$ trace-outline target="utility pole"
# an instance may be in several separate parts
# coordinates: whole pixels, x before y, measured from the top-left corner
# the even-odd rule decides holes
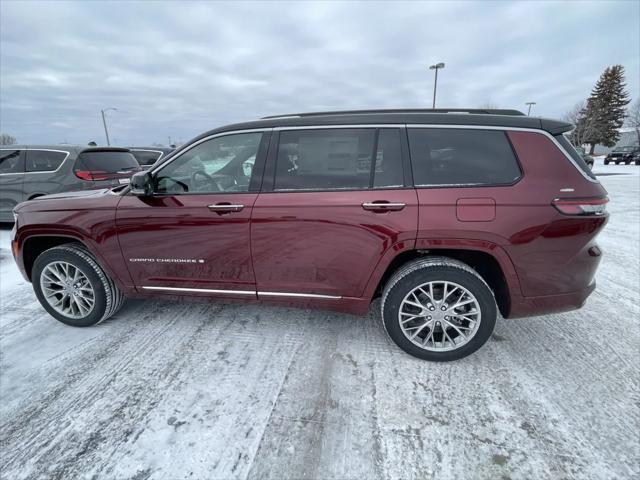
[[[112,110],[117,111],[117,108],[111,107],[104,109],[101,110],[102,119],[107,143],[107,146],[110,146],[110,142],[108,132],[105,116],[105,112]]]
[[[528,105],[528,109],[527,116],[530,116],[530,112],[531,112],[532,105],[536,105],[536,102],[526,102],[525,105]]]
[[[429,66],[429,69],[434,70],[435,70],[435,77],[433,94],[433,98],[432,109],[435,109],[436,101],[437,82],[438,74],[438,70],[443,68],[445,67],[445,63],[441,62],[436,64]]]

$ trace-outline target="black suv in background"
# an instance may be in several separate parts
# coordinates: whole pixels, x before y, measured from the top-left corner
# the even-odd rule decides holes
[[[637,146],[626,146],[614,148],[614,150],[607,155],[604,160],[604,164],[607,165],[612,162],[613,162],[617,165],[621,163],[624,163],[628,165],[634,161],[636,165],[640,165],[640,146],[636,145]]]
[[[129,147],[129,149],[140,165],[144,169],[148,169],[158,161],[165,157],[174,150],[174,148],[168,147],[157,147]]]
[[[110,187],[129,182],[129,177],[142,169],[130,151],[126,148],[104,147],[89,147],[73,145],[41,145],[37,146],[14,145],[0,147],[0,222],[13,222],[12,210],[18,203],[48,194],[105,187]]]

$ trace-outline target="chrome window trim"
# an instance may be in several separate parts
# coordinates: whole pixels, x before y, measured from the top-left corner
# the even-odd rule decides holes
[[[262,133],[274,130],[270,127],[266,128],[249,129],[226,131],[210,135],[199,140],[170,158],[168,161],[148,170],[147,171],[153,174],[169,165],[193,148],[207,141],[218,137],[237,134],[248,133]],[[247,191],[242,193],[248,193]]]
[[[4,151],[19,150],[24,152],[26,156],[29,151],[47,151],[52,152],[65,153],[66,155],[62,161],[57,169],[53,170],[30,171],[26,171],[26,157],[25,158],[25,170],[21,172],[1,173],[0,174],[1,175],[33,174],[50,173],[55,173],[59,171],[62,167],[71,153],[70,151],[64,150],[37,148],[0,148],[0,151]]]
[[[145,290],[158,291],[167,291],[197,293],[231,294],[234,295],[259,295],[275,297],[311,298],[314,299],[331,299],[335,300],[342,299],[342,296],[327,295],[321,294],[300,293],[286,292],[267,292],[252,290],[237,290],[215,289],[207,289],[183,287],[144,286],[140,287]]]
[[[298,126],[290,126],[274,127],[273,130],[276,131],[301,130],[307,130],[312,129],[316,130],[337,129],[354,129],[377,128],[403,128],[407,125],[403,123],[397,123],[395,124],[357,124],[335,125],[320,125]]]

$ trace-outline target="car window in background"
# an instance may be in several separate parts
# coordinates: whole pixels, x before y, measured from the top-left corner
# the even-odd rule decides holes
[[[249,185],[254,163],[262,137],[262,132],[234,134],[213,138],[193,147],[165,166],[160,168],[156,176],[156,192],[168,194],[193,193],[213,193],[233,191],[237,192],[248,191]]]
[[[281,131],[277,156],[274,190],[328,190],[351,189],[368,189],[370,184],[371,168],[375,129],[315,129],[313,130],[303,130]]]
[[[147,150],[132,150],[131,152],[141,166],[147,166],[152,165],[161,157],[162,153],[157,151]]]
[[[23,150],[15,149],[17,150],[9,149],[2,149],[0,152],[0,173],[20,173],[24,172],[24,157]]]
[[[60,151],[60,152],[43,150],[28,150],[26,154],[26,172],[40,172],[57,170],[69,153]]]
[[[133,155],[129,152],[115,151],[86,151],[79,154],[77,162],[76,169],[91,171],[97,171],[105,173],[113,173],[130,171],[139,169],[140,166]]]
[[[520,168],[505,132],[492,130],[449,129],[427,128],[410,128],[409,133],[410,152],[415,186],[491,185],[511,184],[521,176]]]

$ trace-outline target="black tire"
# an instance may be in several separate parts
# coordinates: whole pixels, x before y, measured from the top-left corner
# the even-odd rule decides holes
[[[604,160],[604,165],[608,165],[609,163],[609,161],[608,160]]]
[[[35,293],[40,303],[47,312],[59,321],[68,325],[79,327],[86,327],[98,324],[116,313],[124,303],[124,297],[115,284],[106,274],[94,257],[82,244],[70,243],[48,249],[38,256],[34,263],[32,274],[32,282]],[[87,277],[94,291],[95,301],[93,308],[85,317],[75,318],[65,315],[55,310],[46,300],[41,287],[41,279],[42,273],[46,266],[57,261],[67,262],[77,268]]]
[[[635,160],[635,165],[640,165],[640,160]]]
[[[625,161],[624,164],[626,165],[630,165],[631,161]]]
[[[459,261],[445,257],[428,257],[410,262],[401,267],[388,281],[383,291],[381,307],[383,325],[390,338],[405,352],[417,358],[433,361],[451,361],[465,357],[473,353],[486,343],[493,331],[496,322],[497,310],[495,300],[491,289],[477,273],[467,265]],[[453,350],[443,351],[426,350],[416,345],[405,336],[398,320],[398,313],[404,298],[411,290],[420,285],[431,281],[449,281],[454,282],[468,290],[476,299],[479,305],[481,313],[481,321],[475,334],[468,342]]]
[[[619,165],[621,163],[619,161],[615,161],[615,165]]]

